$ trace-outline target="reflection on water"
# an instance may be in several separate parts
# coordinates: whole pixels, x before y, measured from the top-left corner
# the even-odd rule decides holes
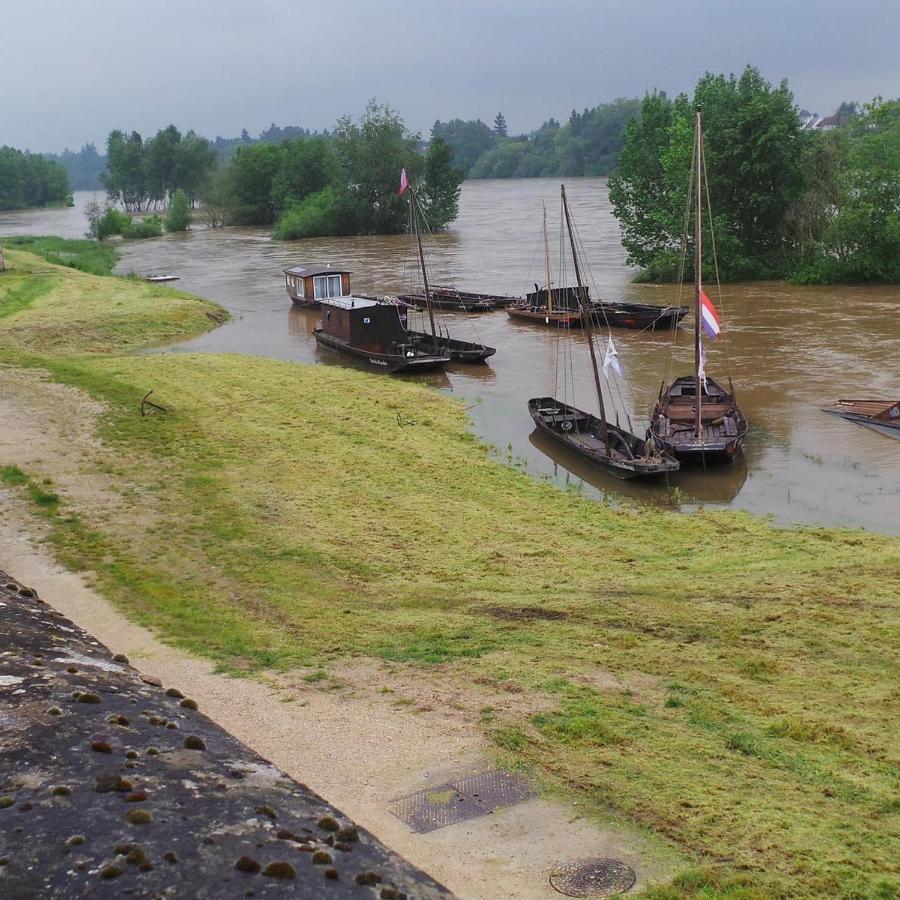
[[[859,525],[881,531],[900,532],[900,443],[818,411],[840,397],[893,396],[899,392],[900,329],[895,328],[900,291],[895,287],[793,287],[776,282],[725,286],[723,303],[728,339],[710,345],[708,371],[721,380],[730,370],[742,407],[751,424],[743,460],[731,467],[677,473],[666,488],[608,479],[584,462],[536,437],[525,405],[529,397],[556,392],[561,348],[556,330],[511,320],[501,311],[479,317],[446,312],[441,318],[457,336],[499,348],[487,365],[450,367],[444,372],[407,376],[464,398],[476,432],[497,447],[500,457],[522,460],[529,473],[572,485],[586,495],[629,498],[653,503],[736,507],[774,516],[777,521]],[[292,308],[284,291],[281,268],[304,261],[340,263],[351,269],[355,291],[378,295],[408,290],[417,280],[414,251],[407,236],[323,238],[287,243],[273,242],[267,229],[240,228],[212,231],[199,226],[189,233],[123,245],[122,272],[174,272],[182,277],[176,286],[218,301],[234,313],[234,321],[175,349],[243,352],[318,364],[365,365],[318,347],[312,335],[318,312]],[[457,225],[428,244],[434,282],[504,294],[520,294],[542,278],[541,203],[546,202],[551,221],[558,221],[558,180],[537,179],[465,182]],[[591,293],[605,298],[667,304],[680,299],[677,286],[632,285],[603,179],[570,179],[566,186],[592,275]],[[684,327],[675,334],[616,330],[614,339],[629,380],[617,384],[609,401],[641,433],[662,382],[692,370],[691,335]],[[83,207],[90,195],[78,194],[78,208],[0,214],[0,233],[55,233],[78,237],[85,230]],[[583,334],[573,334],[571,362],[574,381],[568,400],[595,410]]]

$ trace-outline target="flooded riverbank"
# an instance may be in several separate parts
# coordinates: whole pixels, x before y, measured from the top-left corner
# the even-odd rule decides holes
[[[709,372],[721,379],[730,373],[752,427],[743,458],[731,466],[704,472],[681,472],[663,486],[623,485],[556,449],[536,435],[524,404],[529,397],[554,391],[557,367],[557,335],[550,329],[510,321],[503,311],[484,316],[445,315],[448,328],[463,339],[477,338],[499,349],[486,367],[455,366],[420,379],[465,399],[477,433],[498,448],[498,453],[533,474],[584,494],[695,508],[698,504],[746,509],[788,523],[842,524],[895,533],[899,531],[900,459],[897,442],[818,411],[839,397],[890,396],[897,392],[900,342],[895,324],[900,291],[895,287],[792,287],[777,282],[724,287],[727,340],[710,347]],[[231,351],[327,365],[353,364],[317,347],[312,335],[318,312],[293,309],[282,287],[281,267],[305,261],[332,262],[352,269],[354,291],[381,295],[410,288],[416,277],[411,241],[403,236],[316,239],[285,244],[272,241],[268,230],[240,228],[214,231],[198,226],[190,233],[123,245],[122,272],[172,272],[181,276],[177,286],[217,301],[234,313],[233,322],[173,349]],[[542,279],[541,202],[546,202],[552,225],[558,222],[558,181],[551,178],[517,181],[477,181],[464,184],[458,223],[431,243],[429,257],[436,283],[518,295]],[[630,284],[634,272],[627,268],[602,179],[571,179],[566,185],[593,277],[592,290],[603,297],[665,304],[677,300],[677,288]],[[622,384],[619,411],[642,430],[662,380],[691,370],[690,333],[682,328],[673,344],[671,335],[615,330],[614,337],[629,382]],[[78,194],[75,208],[0,214],[0,234],[43,233],[82,236],[85,226],[83,207],[90,195]],[[594,409],[584,346],[574,354],[576,401],[585,408]]]

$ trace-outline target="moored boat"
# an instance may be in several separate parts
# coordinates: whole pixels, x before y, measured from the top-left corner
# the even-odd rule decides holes
[[[468,342],[453,338],[439,333],[437,337],[437,344],[440,349],[449,353],[451,360],[455,362],[471,363],[484,362],[496,353],[496,348],[474,342]],[[434,340],[432,336],[426,332],[412,330],[408,330],[408,334],[423,346],[432,344]]]
[[[563,185],[561,189],[562,207],[571,248],[577,286],[575,297],[580,305],[582,326],[586,339],[599,413],[598,417],[580,409],[563,400],[547,396],[532,398],[528,401],[529,412],[538,429],[556,441],[610,474],[623,479],[660,477],[679,470],[679,463],[667,453],[658,449],[651,441],[643,439],[617,424],[613,425],[607,417],[594,338],[594,316],[590,308],[587,291],[582,276],[571,217]],[[608,341],[604,373],[609,365],[616,371],[621,371],[610,334]],[[575,395],[570,361],[563,364],[565,397]],[[547,286],[551,285],[549,253],[545,253]],[[561,334],[560,338],[571,348],[571,336]],[[552,291],[546,306],[551,306],[553,300]],[[545,249],[547,244],[545,215]]]
[[[840,399],[833,406],[821,409],[822,411],[842,417],[884,435],[900,439],[900,400],[872,399],[861,399],[854,400]]]
[[[642,330],[649,330],[674,328],[689,311],[688,306],[672,306],[662,307],[651,304],[633,303],[603,300],[594,303],[593,308],[600,321],[610,326]]]
[[[156,274],[150,275],[142,276],[143,280],[152,283],[164,283],[176,281],[180,279],[180,276],[169,274]]]
[[[651,415],[648,433],[658,447],[672,453],[680,460],[693,460],[704,463],[732,459],[740,450],[748,430],[748,423],[737,402],[734,389],[729,378],[729,391],[706,374],[706,358],[703,341],[703,331],[713,340],[719,336],[721,329],[719,313],[703,289],[702,278],[702,235],[704,159],[701,111],[696,111],[693,170],[694,228],[694,372],[690,375],[678,377],[667,386],[662,386]]]
[[[391,373],[418,371],[443,367],[452,360],[448,353],[432,346],[423,346],[403,328],[397,305],[367,298],[344,296],[320,300],[323,316],[320,325],[314,329],[314,337],[319,344],[335,351],[356,357],[375,367]]]
[[[436,308],[455,310],[472,313],[484,313],[491,312],[498,307],[495,302],[482,295],[445,288],[431,288],[431,305]],[[424,293],[418,292],[399,294],[398,299],[418,309],[427,309],[427,303]]]
[[[602,421],[597,417],[550,397],[531,398],[528,402],[530,415],[539,429],[560,444],[619,478],[625,479],[659,477],[679,470],[679,463],[668,455],[658,453],[644,440],[622,428]],[[604,428],[608,439],[604,441]]]

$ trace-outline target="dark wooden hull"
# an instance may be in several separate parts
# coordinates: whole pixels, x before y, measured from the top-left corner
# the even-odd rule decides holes
[[[740,450],[748,429],[748,424],[733,395],[711,378],[707,378],[707,388],[702,398],[701,411],[701,435],[695,433],[694,375],[677,378],[662,391],[652,413],[648,433],[658,447],[673,454],[681,461],[713,462],[731,460]]]
[[[689,311],[689,307],[661,307],[648,304],[643,304],[607,301],[592,304],[596,319],[601,325],[607,324],[611,327],[619,327],[643,330],[674,328]]]
[[[316,328],[314,334],[316,341],[322,346],[363,360],[375,368],[392,374],[403,372],[422,371],[431,369],[442,368],[451,361],[450,354],[442,352],[438,354],[423,352],[412,343],[394,348],[401,352],[381,352],[355,346],[342,339]]]
[[[465,292],[442,292],[434,291],[431,298],[434,308],[457,310],[473,313],[484,313],[491,312],[498,307],[492,300],[476,295]],[[424,294],[409,293],[399,295],[398,300],[418,309],[423,309],[426,305]]]
[[[462,341],[444,336],[438,336],[438,346],[441,352],[445,352],[449,354],[452,361],[470,363],[484,362],[496,353],[496,348],[486,346],[481,344]],[[433,340],[432,336],[425,332],[409,330],[408,334],[415,340],[418,346],[423,348],[432,346]]]
[[[679,463],[666,453],[652,452],[646,441],[617,426],[607,424],[612,453],[607,453],[601,434],[602,423],[597,417],[549,397],[531,398],[528,402],[529,412],[538,429],[558,443],[620,479],[656,478],[678,471]]]

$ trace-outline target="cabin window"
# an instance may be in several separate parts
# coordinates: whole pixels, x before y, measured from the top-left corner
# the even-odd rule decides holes
[[[294,288],[296,295],[300,298],[305,298],[304,280],[295,276],[292,280],[293,282]]]
[[[342,296],[341,281],[341,276],[338,274],[334,275],[318,276],[314,278],[314,295],[316,300]]]
[[[371,324],[371,318],[369,317],[364,317],[363,322],[365,325]]]

